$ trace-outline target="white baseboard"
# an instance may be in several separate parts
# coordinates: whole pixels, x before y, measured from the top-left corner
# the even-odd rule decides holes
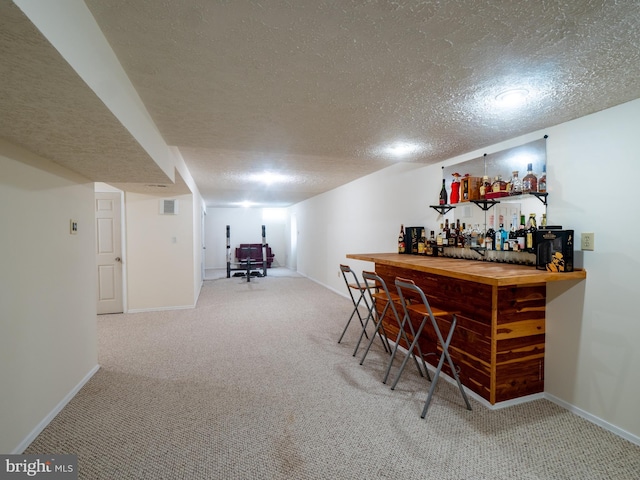
[[[189,309],[193,309],[196,307],[196,303],[192,305],[171,306],[163,307],[144,308],[140,309],[130,309],[125,312],[129,314],[134,313],[143,313],[148,312],[167,311],[176,310]]]
[[[620,437],[640,446],[640,437],[618,427],[565,401],[548,393],[545,393],[545,398],[550,401],[591,422]]]
[[[24,451],[46,427],[53,419],[71,400],[79,391],[92,377],[99,369],[101,365],[95,365],[75,387],[55,406],[23,440],[11,453],[14,454],[22,454]]]

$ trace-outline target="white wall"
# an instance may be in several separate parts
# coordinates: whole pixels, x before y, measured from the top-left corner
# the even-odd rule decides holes
[[[549,192],[548,223],[575,229],[575,232],[595,232],[595,252],[584,252],[583,262],[589,278],[582,282],[548,284],[547,328],[545,389],[550,398],[636,441],[640,442],[640,417],[637,406],[640,395],[640,324],[635,297],[638,292],[639,251],[633,240],[640,237],[640,226],[632,210],[636,196],[635,179],[640,177],[640,99],[611,109],[475,151],[433,166],[396,165],[294,206],[290,209],[298,219],[298,271],[342,294],[345,287],[338,273],[338,263],[350,263],[354,269],[371,268],[371,264],[345,259],[347,253],[396,251],[399,224],[434,228],[439,221],[435,212],[427,206],[436,203],[441,177],[441,165],[450,165],[515,146],[549,135],[547,164]]]
[[[97,368],[94,202],[93,183],[64,169],[0,141],[0,250],[2,254],[0,279],[0,453],[20,453],[44,426],[43,419],[50,419],[69,398],[70,394],[92,375]],[[78,221],[78,235],[70,235],[70,219]]]
[[[288,219],[285,209],[273,209],[282,211],[283,216],[278,216],[275,210],[259,208],[213,208],[209,207],[205,221],[206,253],[206,268],[226,268],[226,225],[230,225],[230,239],[232,262],[235,249],[242,243],[262,243],[262,231],[261,226],[265,224],[266,240],[275,256],[273,266],[285,266],[285,259],[288,251],[286,238],[289,233],[287,229]]]
[[[128,307],[129,312],[191,307],[195,305],[197,294],[194,290],[194,278],[199,275],[199,267],[194,260],[194,245],[199,242],[194,238],[196,231],[194,227],[194,203],[192,194],[173,197],[177,199],[179,211],[178,215],[159,215],[159,206],[162,197],[126,192],[125,197],[126,219]]]

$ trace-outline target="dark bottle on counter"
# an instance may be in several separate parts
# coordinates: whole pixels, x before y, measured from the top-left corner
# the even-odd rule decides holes
[[[511,224],[511,227],[508,236],[509,249],[514,251],[518,251],[517,234],[516,228],[516,224],[515,222]]]
[[[485,238],[485,248],[488,250],[495,250],[495,231],[493,228],[489,228],[486,233]]]
[[[417,253],[420,255],[424,255],[425,253],[425,230],[421,228],[421,233],[420,237],[418,241]]]
[[[439,203],[440,205],[444,205],[447,204],[448,195],[446,190],[445,179],[443,179],[442,182],[442,187],[440,192]]]
[[[401,225],[400,234],[399,232],[398,241],[398,253],[403,254],[405,253],[405,234],[403,225]]]
[[[518,251],[525,251],[526,245],[526,235],[525,216],[520,214],[520,224],[517,233],[516,232],[517,237]]]
[[[450,231],[448,219],[445,219],[445,224],[443,232],[442,245],[445,247],[449,246]]]
[[[408,253],[413,254],[417,254],[418,248],[418,236],[417,231],[415,228],[411,228],[410,232],[411,234],[410,245],[410,249]]]
[[[436,241],[434,233],[434,231],[430,231],[430,236],[426,244],[425,249],[425,254],[431,256],[435,255],[436,247]]]
[[[531,253],[535,253],[535,246],[536,248],[535,242],[537,227],[535,213],[530,213],[528,225],[526,232],[526,251]]]

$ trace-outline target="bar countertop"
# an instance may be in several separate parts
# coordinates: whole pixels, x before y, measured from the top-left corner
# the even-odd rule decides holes
[[[346,254],[347,258],[418,271],[495,286],[524,285],[538,284],[558,281],[581,280],[586,278],[586,271],[582,269],[577,269],[572,272],[564,272],[556,273],[539,270],[532,266],[449,258],[445,257],[432,257],[392,253],[364,253],[360,254]]]

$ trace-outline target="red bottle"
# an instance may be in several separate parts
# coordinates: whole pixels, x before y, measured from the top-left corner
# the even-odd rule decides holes
[[[460,199],[460,173],[454,173],[451,175],[455,178],[452,180],[451,187],[450,200],[450,204],[457,204]]]

